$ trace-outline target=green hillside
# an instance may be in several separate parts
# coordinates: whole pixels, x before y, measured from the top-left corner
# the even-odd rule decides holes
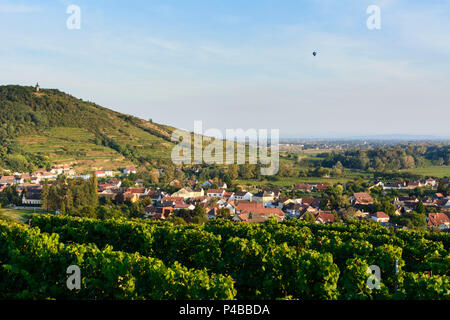
[[[141,165],[158,165],[165,162],[170,158],[170,154],[173,144],[170,140],[171,134],[174,128],[146,121],[135,117],[110,110],[93,103],[81,100],[55,89],[42,89],[37,93],[33,87],[10,85],[0,87],[0,118],[1,122],[0,131],[0,167],[21,171],[33,170],[38,167],[47,166],[51,164],[72,163],[78,171],[90,168],[99,168],[110,169],[132,164]]]

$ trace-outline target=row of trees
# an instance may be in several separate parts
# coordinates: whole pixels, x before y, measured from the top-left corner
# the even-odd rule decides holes
[[[437,165],[450,165],[450,145],[412,146],[399,146],[387,148],[365,149],[350,149],[343,151],[334,151],[330,153],[323,153],[318,156],[323,158],[322,165],[331,168],[340,162],[345,168],[366,170],[371,169],[378,171],[406,169],[410,169],[424,165],[428,162]]]
[[[44,184],[42,192],[42,207],[48,210],[58,211],[64,214],[79,214],[81,213],[86,216],[90,216],[97,207],[98,205],[97,180],[96,175],[92,175],[89,180],[77,179],[68,179],[63,176],[59,176],[55,182],[50,185],[46,183]]]

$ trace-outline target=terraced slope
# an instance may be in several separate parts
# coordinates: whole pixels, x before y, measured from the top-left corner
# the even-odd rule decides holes
[[[36,93],[33,87],[15,86],[0,86],[0,133],[1,151],[0,167],[9,168],[18,170],[38,165],[35,157],[47,159],[53,163],[76,163],[79,170],[90,167],[107,168],[125,166],[133,163],[137,165],[157,165],[165,162],[170,158],[170,154],[173,144],[170,140],[171,134],[174,128],[150,122],[105,108],[93,103],[81,100],[55,89],[42,89]]]

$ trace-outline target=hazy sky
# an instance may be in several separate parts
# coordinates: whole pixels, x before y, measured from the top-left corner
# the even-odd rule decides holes
[[[427,134],[450,137],[450,0],[272,0],[264,0],[94,1],[11,1],[0,0],[0,84],[34,85],[38,81],[43,88],[55,88],[115,110],[193,131],[193,120],[204,120],[204,128],[280,128],[280,136],[335,136],[381,134]],[[68,30],[66,8],[72,3],[81,7],[81,30]],[[366,9],[369,5],[378,5],[381,9],[381,30],[368,30]]]

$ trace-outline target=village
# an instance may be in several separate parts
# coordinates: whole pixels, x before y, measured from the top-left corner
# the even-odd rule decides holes
[[[192,211],[199,206],[205,209],[207,219],[226,218],[236,222],[250,223],[261,223],[271,218],[281,221],[294,218],[305,219],[321,224],[330,224],[341,221],[351,208],[351,218],[369,220],[388,226],[403,228],[407,227],[392,223],[391,218],[386,212],[374,210],[375,201],[369,192],[373,189],[383,190],[384,193],[394,190],[406,192],[420,188],[425,188],[433,194],[423,197],[404,195],[395,196],[391,202],[395,209],[394,215],[398,216],[415,210],[419,204],[425,208],[427,225],[429,229],[450,232],[450,198],[437,191],[438,179],[430,179],[406,182],[402,181],[386,183],[379,181],[368,187],[366,192],[354,192],[348,199],[349,207],[329,210],[330,200],[322,195],[333,183],[315,183],[311,182],[295,185],[291,189],[269,188],[262,186],[249,192],[246,186],[237,185],[230,189],[225,182],[211,179],[202,182],[187,179],[182,182],[176,179],[172,180],[167,187],[145,187],[143,179],[135,178],[133,186],[122,186],[122,179],[126,177],[138,177],[136,167],[127,167],[116,170],[99,170],[78,175],[70,165],[58,165],[48,170],[40,169],[31,173],[11,173],[0,178],[0,193],[9,186],[14,186],[22,199],[19,207],[41,209],[43,183],[51,183],[61,175],[67,178],[88,180],[94,174],[98,180],[98,196],[101,203],[133,203],[147,199],[144,218],[155,220],[169,220],[172,216],[179,215],[181,211],[186,212]],[[298,197],[299,191],[302,196]]]

